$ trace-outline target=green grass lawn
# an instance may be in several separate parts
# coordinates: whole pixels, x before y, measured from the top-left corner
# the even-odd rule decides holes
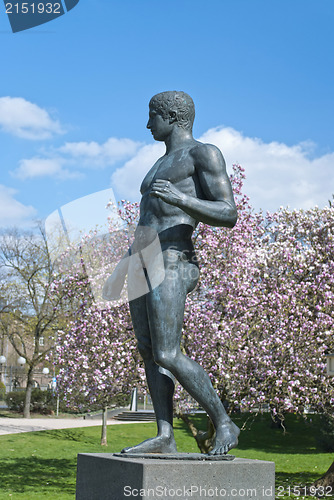
[[[155,434],[155,423],[116,425],[108,427],[108,448],[99,446],[100,426],[86,428],[28,433],[0,436],[0,500],[10,498],[23,500],[74,500],[75,494],[76,458],[78,453],[118,452],[124,447],[141,441]],[[287,494],[292,486],[309,484],[325,472],[334,459],[334,455],[322,452],[317,449],[315,440],[316,426],[293,415],[289,415],[286,422],[287,430],[285,436],[280,429],[271,429],[270,424],[270,416],[258,416],[252,423],[248,420],[246,428],[241,434],[239,447],[232,453],[239,457],[274,461],[276,465],[276,483],[277,499],[298,498]],[[179,452],[197,452],[197,445],[182,421],[175,420],[175,433]],[[246,415],[234,417],[235,422],[240,426],[244,423]],[[196,421],[205,429],[205,423],[202,417],[196,417]],[[311,498],[300,495],[299,498]]]

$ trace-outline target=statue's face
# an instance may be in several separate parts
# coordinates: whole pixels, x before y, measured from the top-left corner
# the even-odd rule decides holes
[[[151,132],[155,140],[160,141],[165,141],[170,134],[173,128],[173,125],[168,118],[164,118],[158,110],[150,106],[149,115],[149,119],[147,124],[147,128],[152,131]]]

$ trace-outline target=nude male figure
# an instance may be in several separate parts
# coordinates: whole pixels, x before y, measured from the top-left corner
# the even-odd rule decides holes
[[[215,440],[211,454],[224,454],[237,445],[239,430],[226,413],[222,403],[213,388],[210,379],[202,367],[181,352],[180,345],[186,295],[194,289],[198,280],[198,266],[191,238],[194,229],[200,221],[213,226],[233,227],[238,219],[230,182],[227,175],[223,156],[215,146],[198,142],[193,138],[192,127],[195,114],[193,101],[186,93],[173,91],[157,94],[150,101],[148,126],[155,140],[165,142],[167,152],[155,163],[142,182],[138,241],[140,238],[140,226],[158,234],[163,257],[165,276],[161,283],[144,295],[130,301],[130,310],[139,350],[144,361],[147,380],[157,419],[157,436],[135,446],[124,449],[122,453],[172,453],[177,451],[173,431],[173,408],[174,376],[211,418],[216,430]],[[119,297],[127,271],[126,259],[122,260],[104,286],[104,299],[111,300]]]

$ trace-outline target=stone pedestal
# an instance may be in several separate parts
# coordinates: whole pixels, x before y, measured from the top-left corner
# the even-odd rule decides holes
[[[141,458],[124,458],[110,454],[102,454],[78,454],[78,460],[76,500],[116,500],[145,498],[164,500],[170,499],[193,500],[202,500],[206,498],[242,500],[246,499],[261,500],[275,500],[275,466],[273,462],[253,460],[237,458],[232,461],[188,460]]]

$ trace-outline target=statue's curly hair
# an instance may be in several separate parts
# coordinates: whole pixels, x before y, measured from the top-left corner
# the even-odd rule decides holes
[[[182,128],[188,130],[192,130],[195,114],[195,108],[193,100],[187,93],[180,91],[167,91],[154,95],[150,101],[149,106],[158,110],[165,119],[169,117],[169,112],[174,110],[177,114],[177,125]]]

